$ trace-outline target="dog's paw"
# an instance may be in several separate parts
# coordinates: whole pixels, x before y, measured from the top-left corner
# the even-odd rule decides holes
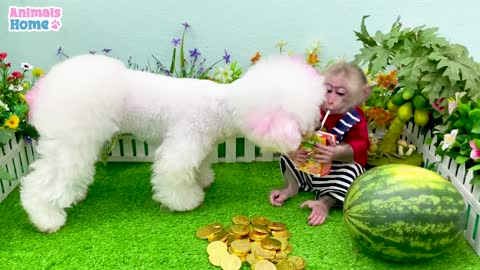
[[[33,224],[40,232],[49,233],[53,233],[57,231],[65,224],[66,220],[66,213],[64,209],[60,209],[50,206],[45,207],[38,207],[38,208],[28,212],[30,219]]]
[[[204,198],[204,192],[202,188],[198,185],[193,185],[187,188],[183,187],[179,190],[164,188],[156,192],[153,196],[154,200],[161,203],[165,207],[174,211],[189,211],[194,209],[198,207],[203,202]]]

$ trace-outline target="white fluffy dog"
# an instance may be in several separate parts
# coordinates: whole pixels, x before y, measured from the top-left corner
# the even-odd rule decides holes
[[[30,120],[40,134],[38,145],[39,158],[32,165],[33,171],[23,179],[21,189],[21,202],[33,224],[42,232],[56,232],[66,221],[66,208],[84,199],[94,176],[94,166],[103,145],[118,132],[133,133],[137,137],[160,145],[154,152],[152,183],[154,200],[174,211],[186,211],[198,207],[204,199],[204,189],[213,182],[213,173],[206,158],[213,148],[228,137],[242,135],[262,147],[284,153],[297,149],[304,135],[313,131],[319,120],[319,108],[325,97],[324,78],[300,59],[286,56],[271,57],[256,64],[238,80],[230,84],[218,84],[209,80],[181,79],[128,69],[119,60],[99,55],[84,55],[71,58],[57,65],[26,95],[30,106]]]

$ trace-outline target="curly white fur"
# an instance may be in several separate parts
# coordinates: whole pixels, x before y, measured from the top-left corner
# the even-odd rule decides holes
[[[69,207],[85,198],[88,186],[93,182],[94,165],[101,147],[117,132],[133,133],[138,137],[160,145],[154,152],[153,175],[151,181],[153,188],[153,198],[171,210],[184,211],[198,207],[204,199],[204,189],[213,182],[213,173],[206,159],[213,147],[228,137],[243,135],[260,146],[284,153],[297,149],[303,135],[312,131],[319,120],[319,108],[325,97],[324,79],[304,63],[286,56],[275,56],[259,62],[238,80],[231,84],[224,85],[205,80],[175,78],[127,69],[120,61],[105,56],[86,55],[74,57],[58,64],[38,83],[31,109],[31,123],[39,130],[38,152],[41,157],[32,164],[33,171],[22,180],[21,201],[33,224],[42,232],[54,232],[64,225],[66,218],[65,208]]]

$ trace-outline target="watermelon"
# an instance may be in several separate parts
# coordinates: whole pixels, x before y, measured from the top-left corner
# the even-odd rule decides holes
[[[401,262],[410,262],[435,257],[445,252],[462,238],[466,222],[466,214],[464,201],[461,195],[451,183],[437,173],[417,166],[398,164],[391,164],[373,168],[367,171],[354,181],[346,195],[343,212],[346,226],[354,242],[359,249],[378,258]]]

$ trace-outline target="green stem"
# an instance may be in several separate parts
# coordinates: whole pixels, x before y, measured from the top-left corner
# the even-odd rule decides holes
[[[397,116],[393,120],[390,125],[378,149],[382,152],[385,153],[391,153],[396,152],[397,141],[401,134],[402,134],[403,128],[405,126],[406,122],[402,120]]]

